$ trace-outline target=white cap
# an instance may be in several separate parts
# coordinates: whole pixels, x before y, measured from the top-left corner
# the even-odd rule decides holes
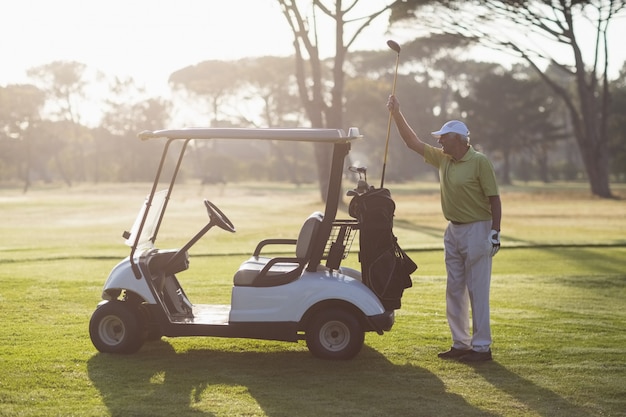
[[[439,131],[430,132],[434,137],[438,138],[447,133],[456,133],[468,138],[470,133],[467,127],[463,122],[456,120],[452,120],[445,123]]]

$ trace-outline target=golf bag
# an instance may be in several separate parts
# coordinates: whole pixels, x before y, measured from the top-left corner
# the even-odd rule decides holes
[[[392,230],[395,207],[395,203],[392,199],[389,190],[384,188],[376,189],[372,188],[365,192],[354,195],[349,205],[349,214],[359,221],[359,260],[361,267],[363,283],[369,287],[379,298],[387,310],[398,309],[401,305],[401,299],[404,289],[412,286],[410,274],[416,270],[417,266],[400,247]]]

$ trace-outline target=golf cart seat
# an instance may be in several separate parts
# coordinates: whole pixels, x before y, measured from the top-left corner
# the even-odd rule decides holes
[[[286,284],[298,278],[310,260],[311,250],[324,215],[320,212],[314,212],[305,221],[300,231],[297,239],[266,239],[259,242],[251,258],[241,264],[239,270],[234,274],[234,286],[268,287]],[[261,257],[261,250],[268,245],[295,245],[295,257]]]

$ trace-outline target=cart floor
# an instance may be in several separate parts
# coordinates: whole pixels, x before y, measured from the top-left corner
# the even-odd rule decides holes
[[[178,322],[184,322],[188,323],[212,325],[227,325],[229,321],[230,305],[193,305],[193,320],[185,319]]]

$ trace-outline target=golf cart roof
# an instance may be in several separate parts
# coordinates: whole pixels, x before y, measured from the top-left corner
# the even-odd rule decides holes
[[[348,130],[347,136],[343,129],[313,128],[186,128],[151,131],[146,130],[139,133],[138,136],[141,140],[147,140],[157,138],[180,139],[248,139],[282,141],[311,142],[326,143],[339,143],[351,141],[363,137],[359,133],[359,129],[353,127]]]

